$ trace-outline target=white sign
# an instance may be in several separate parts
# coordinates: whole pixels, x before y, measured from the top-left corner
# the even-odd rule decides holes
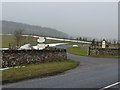
[[[38,48],[45,48],[45,38],[43,37],[39,37],[39,39],[37,39],[37,44]]]
[[[37,39],[37,42],[45,42],[45,38],[43,37],[39,37],[39,39]]]
[[[102,41],[102,48],[106,48],[106,42],[104,41]]]

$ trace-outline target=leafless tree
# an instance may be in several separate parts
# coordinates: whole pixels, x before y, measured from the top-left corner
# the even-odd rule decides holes
[[[21,42],[22,37],[20,36],[22,35],[24,30],[20,30],[22,29],[14,31],[15,42],[17,46],[19,46]]]

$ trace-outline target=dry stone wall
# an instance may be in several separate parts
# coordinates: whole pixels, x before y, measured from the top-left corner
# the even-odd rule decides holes
[[[17,66],[31,64],[39,63],[44,62],[51,62],[63,60],[66,60],[67,58],[66,50],[64,49],[47,49],[43,50],[2,50],[2,68],[7,67]]]
[[[89,55],[93,56],[96,55],[112,55],[116,56],[120,55],[120,48],[94,48],[90,47],[89,50]]]

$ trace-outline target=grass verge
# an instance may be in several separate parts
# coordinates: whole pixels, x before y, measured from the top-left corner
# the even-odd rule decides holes
[[[69,53],[81,56],[89,56],[87,54],[87,50],[85,50],[84,46],[83,48],[79,46],[80,47],[68,47],[67,49],[68,53]]]
[[[87,51],[87,47],[84,47],[80,46],[78,47],[68,47],[67,49],[68,53],[75,54],[73,55],[85,56],[92,57],[105,58],[120,58],[120,56],[101,56],[103,55],[99,56],[95,55],[97,56],[89,56]]]
[[[120,58],[120,56],[111,56],[113,55],[109,56],[104,56],[98,55],[100,56],[89,56],[92,57],[104,58]]]
[[[42,77],[51,75],[55,75],[57,74],[73,68],[74,68],[79,65],[79,62],[74,61],[69,59],[68,59],[64,61],[50,62],[42,63],[38,64],[26,65],[26,67],[22,68],[14,68],[2,71],[2,82],[3,84],[15,82],[26,79],[29,79],[37,77]]]

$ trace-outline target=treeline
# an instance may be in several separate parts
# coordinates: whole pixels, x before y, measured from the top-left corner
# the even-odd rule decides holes
[[[104,40],[105,41],[113,44],[117,44],[120,43],[119,41],[114,39],[115,40],[104,39],[100,39],[87,37],[77,37],[76,40],[82,41],[95,42],[100,42]]]
[[[101,46],[103,40],[104,41],[106,42],[106,47],[108,47],[112,46],[116,47],[120,46],[120,41],[118,40],[113,39],[115,40],[102,39],[99,39],[87,37],[77,37],[76,40],[82,41],[91,42],[91,45],[94,46]]]

